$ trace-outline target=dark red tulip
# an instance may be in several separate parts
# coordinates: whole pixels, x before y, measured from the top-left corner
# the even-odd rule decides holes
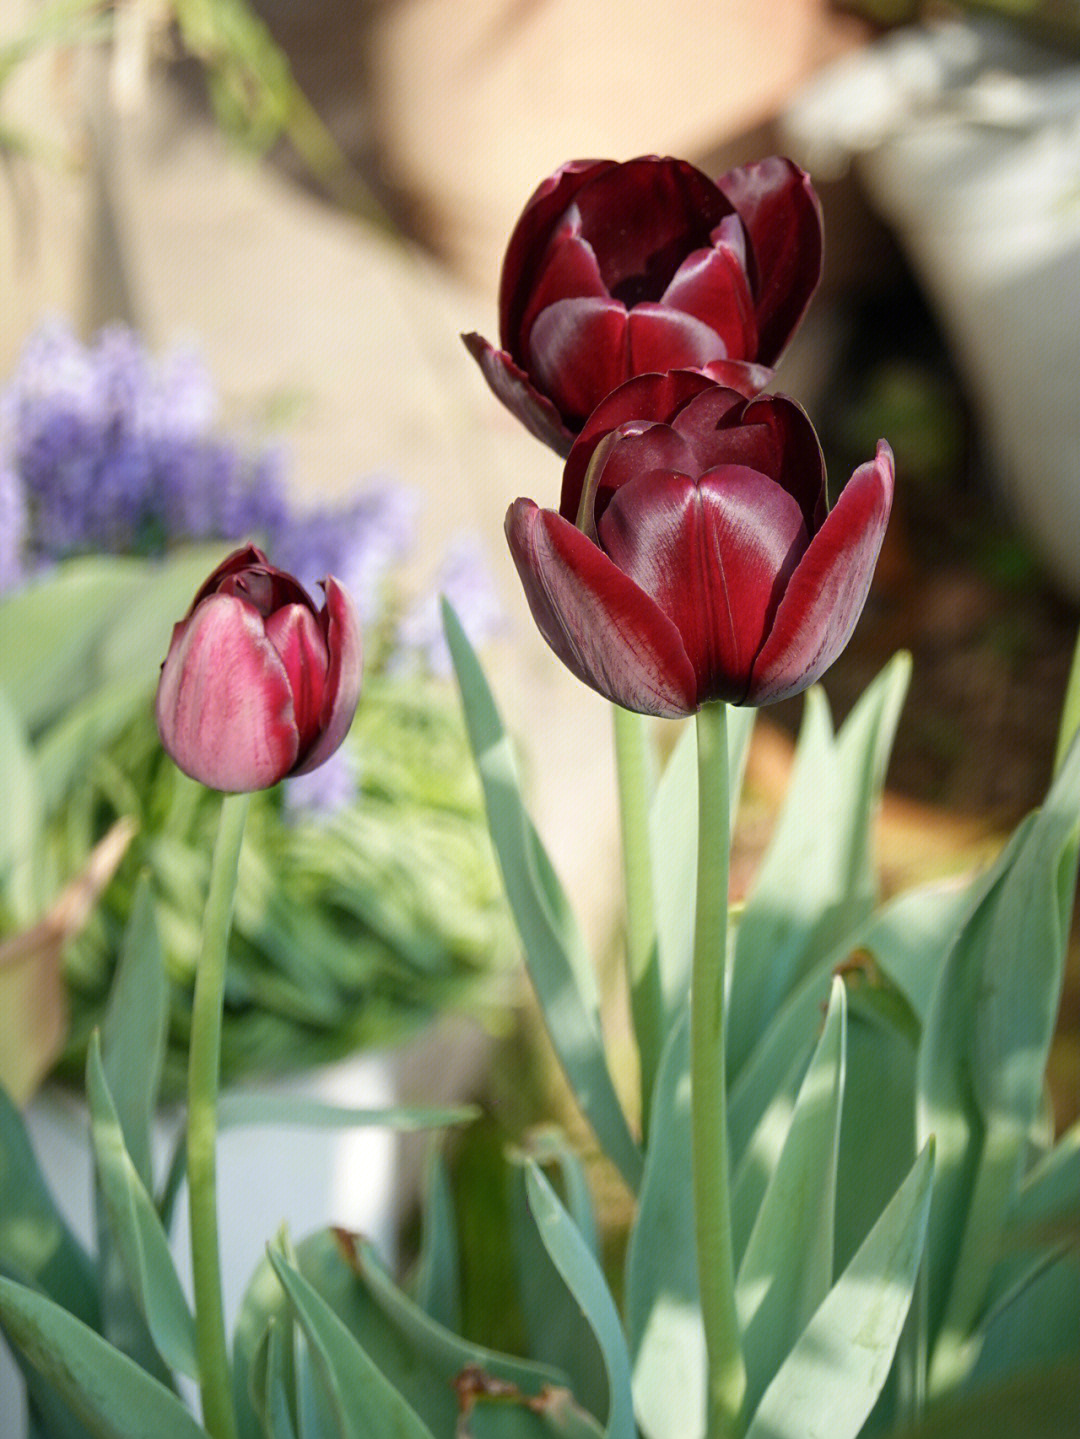
[[[710,700],[761,706],[798,693],[819,677],[845,647],[864,604],[891,508],[894,476],[892,452],[881,440],[875,459],[855,471],[830,513],[827,508],[825,469],[816,435],[802,408],[784,396],[748,399],[694,371],[639,376],[613,391],[592,414],[567,457],[559,512],[540,510],[530,499],[515,500],[506,517],[507,536],[534,618],[549,645],[575,675],[604,696],[629,710],[672,717],[691,713]]]
[[[361,634],[356,610],[346,590],[331,576],[323,582],[326,598],[320,611],[295,577],[270,565],[262,551],[251,545],[232,553],[201,586],[186,617],[174,627],[170,648],[161,672],[156,701],[157,726],[165,749],[186,774],[212,788],[236,793],[268,788],[286,776],[306,773],[323,763],[342,744],[356,711],[361,681]]]
[[[822,251],[821,210],[807,175],[789,160],[775,157],[733,170],[715,183],[686,161],[645,156],[628,162],[572,161],[538,186],[511,235],[500,282],[500,350],[475,333],[463,337],[495,394],[533,433],[565,456],[586,418],[605,395],[636,374],[694,367],[749,397],[762,389],[803,315],[820,277]]]

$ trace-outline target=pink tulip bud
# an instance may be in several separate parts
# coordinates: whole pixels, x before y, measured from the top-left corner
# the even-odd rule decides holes
[[[322,583],[327,600],[320,611],[296,578],[270,565],[260,549],[248,545],[227,557],[199,589],[185,618],[175,626],[156,696],[156,720],[163,746],[183,772],[211,788],[234,793],[268,788],[287,776],[306,773],[323,763],[343,742],[355,713],[361,685],[361,633],[356,610],[346,590],[331,576]]]

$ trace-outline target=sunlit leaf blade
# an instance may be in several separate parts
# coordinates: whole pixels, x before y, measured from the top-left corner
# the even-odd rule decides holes
[[[168,1365],[197,1380],[194,1322],[174,1266],[167,1238],[153,1204],[124,1145],[119,1119],[104,1073],[96,1035],[90,1046],[87,1069],[87,1094],[91,1118],[91,1135],[98,1178],[111,1233],[132,1290],[157,1349]]]
[[[823,1032],[799,1092],[784,1144],[770,1178],[737,1275],[736,1296],[747,1374],[747,1407],[751,1411],[825,1297],[832,1283],[836,1189],[841,1113],[845,1088],[846,1010],[844,983],[836,978]]]
[[[42,893],[39,879],[41,834],[43,810],[36,764],[24,722],[6,692],[0,687],[0,792],[4,797],[4,822],[0,829],[0,893],[6,910],[18,927],[27,927],[37,918],[47,896]]]
[[[778,823],[739,925],[734,953],[728,1023],[729,1076],[737,1076],[778,1006],[818,961],[871,914],[876,894],[871,842],[872,828],[895,730],[910,674],[910,657],[898,654],[866,690],[834,738],[827,702],[818,687],[807,692],[791,781]]]
[[[460,1317],[460,1259],[453,1202],[445,1163],[439,1151],[431,1150],[423,1209],[421,1245],[416,1268],[415,1295],[417,1304],[433,1320],[449,1328],[456,1328]]]
[[[398,1105],[372,1109],[342,1106],[294,1095],[257,1093],[236,1089],[222,1095],[219,1107],[220,1128],[294,1125],[300,1128],[386,1127],[401,1132],[409,1132],[460,1125],[472,1122],[480,1112],[475,1106],[466,1104],[445,1106]]]
[[[912,1297],[924,1243],[933,1172],[933,1146],[927,1146],[917,1160],[915,1166],[811,1320],[767,1388],[747,1431],[747,1439],[817,1439],[825,1433],[832,1439],[856,1439],[885,1382]]]
[[[461,1338],[431,1318],[393,1282],[380,1262],[371,1244],[357,1237],[351,1244],[355,1268],[369,1294],[406,1342],[412,1354],[432,1366],[446,1385],[464,1368],[474,1368],[533,1395],[539,1394],[547,1386],[564,1384],[564,1376],[552,1368],[490,1350]]]
[[[1076,880],[1080,742],[1073,743],[1040,811],[1022,825],[996,866],[980,885],[981,896],[945,959],[924,1029],[918,1068],[920,1136],[937,1135],[941,1165],[930,1222],[930,1331],[933,1348],[930,1371],[931,1391],[956,1384],[978,1356],[972,1338],[1002,1233],[1021,1186],[1030,1130],[1041,1111],[1045,1068],[1060,998],[1069,917]]]
[[[103,1071],[116,1111],[125,1145],[144,1187],[152,1193],[151,1129],[157,1101],[168,1026],[169,992],[155,916],[154,901],[149,876],[145,872],[139,879],[101,1033],[101,1052]]]
[[[269,1258],[287,1295],[291,1308],[308,1341],[320,1393],[342,1439],[431,1439],[431,1432],[370,1359],[358,1341],[313,1288],[280,1254],[271,1249]]]
[[[633,1364],[633,1391],[638,1424],[648,1439],[666,1439],[672,1434],[691,1439],[704,1430],[706,1358],[699,1297],[692,1190],[688,1011],[684,1008],[681,1019],[672,1030],[661,1063],[655,1092],[645,1170],[627,1255],[626,1286],[627,1332]]]
[[[161,1384],[61,1306],[9,1280],[0,1278],[0,1320],[15,1344],[99,1439],[205,1439],[205,1433],[178,1398]]]
[[[444,599],[443,612],[446,634],[460,689],[469,739],[482,781],[492,838],[504,877],[508,897],[524,946],[529,970],[554,1047],[580,1105],[604,1149],[634,1191],[640,1181],[642,1158],[623,1112],[606,1060],[593,972],[576,922],[522,801],[511,744],[478,661],[451,607]]]
[[[607,1380],[604,1362],[596,1336],[545,1247],[530,1208],[525,1167],[519,1164],[511,1178],[509,1216],[518,1298],[530,1353],[563,1372],[578,1404],[594,1413],[603,1413],[607,1400]],[[599,1249],[596,1221],[584,1171],[560,1131],[550,1128],[530,1135],[529,1154],[536,1162],[555,1166],[570,1218],[590,1252],[598,1257]]]
[[[288,1384],[292,1366],[286,1366],[285,1345],[280,1324],[271,1324],[267,1333],[265,1372],[265,1421],[268,1439],[297,1439],[288,1398]]]
[[[120,608],[129,603],[142,582],[144,567],[139,560],[113,556],[91,557],[70,562],[46,584],[31,585],[6,598],[0,608],[0,685],[6,690],[25,724],[33,731],[64,709],[97,681],[97,645]]]
[[[630,1362],[617,1310],[598,1264],[540,1169],[530,1162],[525,1173],[529,1203],[547,1252],[588,1320],[603,1354],[609,1382],[609,1408],[604,1432],[608,1439],[635,1439]]]
[[[32,1149],[23,1116],[0,1087],[0,1273],[31,1286],[68,1307],[75,1316],[96,1328],[101,1322],[94,1264],[70,1231],[42,1177]]]

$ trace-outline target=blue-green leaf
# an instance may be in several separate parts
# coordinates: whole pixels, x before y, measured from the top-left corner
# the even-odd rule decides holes
[[[680,1021],[673,1028],[663,1054],[654,1095],[645,1171],[627,1253],[626,1288],[627,1332],[633,1363],[633,1390],[638,1424],[648,1439],[693,1438],[703,1431],[707,1368],[697,1271],[692,1183],[688,1010],[684,1007]]]
[[[175,1395],[62,1307],[14,1282],[0,1278],[0,1319],[13,1342],[99,1439],[206,1439],[205,1432]]]
[[[417,1304],[431,1319],[449,1328],[456,1328],[460,1317],[460,1259],[452,1197],[445,1164],[440,1153],[433,1149],[430,1154],[423,1212],[422,1238],[416,1272],[415,1291]]]
[[[525,1169],[519,1166],[512,1177],[510,1193],[510,1219],[518,1297],[528,1342],[528,1352],[564,1373],[578,1403],[594,1413],[603,1412],[608,1388],[604,1363],[594,1332],[547,1251],[530,1210]],[[591,1253],[598,1257],[599,1249],[591,1198],[581,1165],[559,1133],[550,1129],[530,1138],[530,1156],[539,1162],[556,1164],[570,1218]]]
[[[41,891],[39,875],[43,810],[35,759],[30,747],[24,725],[6,693],[0,688],[0,793],[4,798],[4,821],[0,829],[0,889],[6,909],[18,928],[27,928],[38,918],[47,898]]]
[[[110,1230],[130,1285],[159,1353],[168,1365],[197,1380],[194,1322],[170,1254],[168,1242],[158,1215],[126,1149],[117,1112],[103,1071],[98,1040],[94,1035],[89,1048],[87,1070],[87,1095],[91,1117],[91,1134],[98,1178]]]
[[[102,1070],[116,1109],[123,1140],[141,1182],[149,1193],[153,1190],[151,1134],[161,1076],[169,1018],[169,990],[156,923],[153,894],[148,873],[142,873],[137,884],[101,1034]]]
[[[101,1323],[100,1307],[93,1263],[70,1231],[44,1181],[31,1146],[22,1115],[0,1087],[0,1272],[44,1292],[93,1328]]]
[[[978,1355],[974,1331],[1004,1227],[1021,1186],[1030,1130],[1040,1114],[1046,1063],[1060,997],[1069,916],[1076,879],[1080,743],[1074,741],[1039,813],[1024,823],[980,889],[982,895],[945,959],[924,1029],[918,1069],[920,1135],[937,1135],[941,1165],[930,1222],[930,1330],[933,1346],[930,1374],[932,1390],[944,1390],[959,1381]]]
[[[824,1030],[801,1086],[782,1149],[768,1183],[738,1271],[735,1294],[747,1373],[746,1402],[750,1413],[828,1292],[832,1281],[837,1172],[841,1113],[845,1086],[846,1008],[844,983],[835,978]]]
[[[862,1245],[814,1315],[767,1388],[749,1426],[745,1439],[817,1439],[825,1433],[832,1439],[856,1439],[885,1382],[910,1304],[924,1244],[933,1173],[932,1145],[927,1147]]]
[[[808,690],[790,786],[778,824],[740,922],[733,959],[728,1024],[729,1075],[736,1076],[760,1038],[773,1012],[811,968],[871,914],[877,890],[871,851],[872,828],[891,745],[910,674],[910,657],[898,654],[867,689],[834,738],[825,694],[817,687]]]
[[[493,843],[500,863],[509,900],[526,953],[529,970],[552,1042],[577,1100],[603,1147],[634,1191],[641,1179],[642,1157],[622,1109],[605,1055],[594,973],[578,927],[546,853],[523,805],[511,744],[478,661],[450,605],[444,600],[443,611],[446,634],[461,693],[470,744],[480,773]]]
[[[596,1260],[540,1169],[530,1161],[526,1171],[526,1183],[529,1202],[547,1252],[588,1320],[603,1354],[609,1382],[609,1408],[604,1432],[608,1439],[636,1439],[629,1357],[615,1304]]]
[[[356,1339],[315,1290],[281,1255],[270,1249],[270,1260],[289,1300],[294,1316],[307,1338],[322,1401],[340,1439],[431,1439],[431,1432],[379,1370]]]

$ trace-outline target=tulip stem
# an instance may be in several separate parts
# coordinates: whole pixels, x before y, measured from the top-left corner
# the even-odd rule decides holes
[[[646,717],[613,705],[615,754],[619,795],[624,877],[627,969],[632,1017],[639,1057],[642,1131],[647,1134],[650,1105],[663,1041],[661,1020],[663,1011],[657,958],[649,813],[652,784],[651,761]]]
[[[187,1158],[196,1340],[204,1425],[213,1439],[235,1439],[237,1432],[232,1395],[221,1286],[216,1189],[216,1141],[221,1035],[227,950],[242,839],[250,795],[228,794],[223,797],[204,919],[203,942],[195,981],[189,1054]]]
[[[735,1301],[726,1102],[725,987],[728,913],[730,823],[726,707],[722,702],[704,705],[697,715],[699,832],[697,894],[691,993],[691,1111],[695,1221],[700,1298],[707,1353],[707,1439],[735,1439],[741,1432],[745,1373]]]

